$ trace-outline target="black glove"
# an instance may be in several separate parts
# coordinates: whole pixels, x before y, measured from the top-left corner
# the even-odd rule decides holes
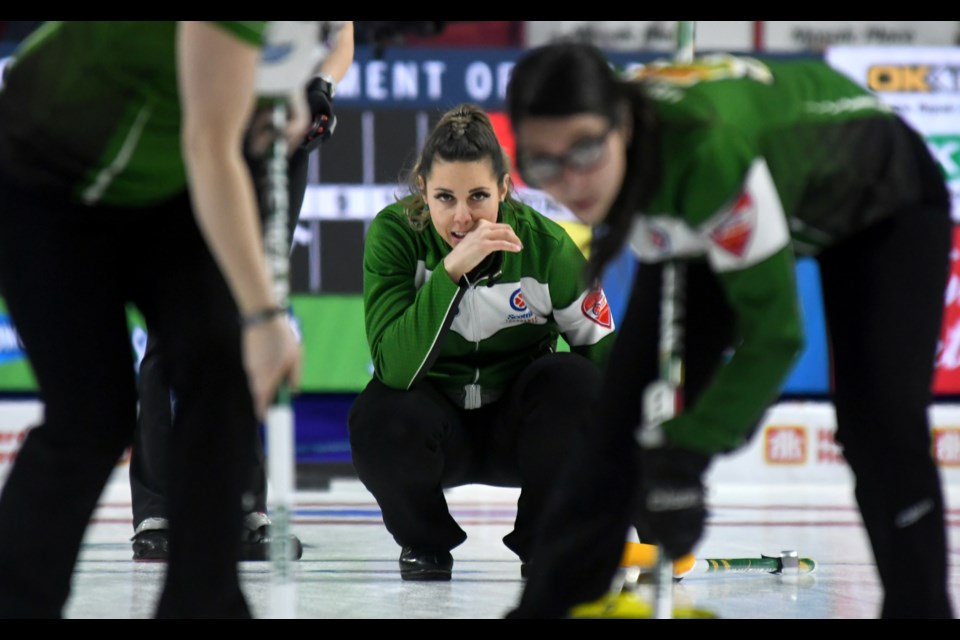
[[[640,450],[640,483],[638,514],[636,525],[641,539],[659,545],[670,559],[675,559],[689,553],[702,536],[706,519],[705,492],[702,477],[711,461],[709,456],[669,445],[664,447]]]
[[[308,154],[316,149],[333,135],[337,120],[333,110],[333,88],[330,82],[318,76],[311,80],[306,89],[307,100],[312,113],[312,123],[301,145]]]

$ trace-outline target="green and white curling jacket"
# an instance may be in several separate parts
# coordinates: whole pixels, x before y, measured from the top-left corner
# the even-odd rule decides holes
[[[527,206],[509,201],[501,207],[501,222],[511,225],[523,244],[521,253],[505,253],[501,277],[492,282],[485,278],[470,284],[454,282],[444,270],[442,260],[452,249],[429,223],[419,232],[408,222],[403,201],[384,208],[371,223],[366,239],[363,264],[366,331],[376,377],[392,388],[407,390],[426,377],[458,406],[471,410],[497,400],[516,377],[532,360],[556,350],[560,334],[573,350],[602,366],[614,340],[614,321],[602,289],[591,290],[583,285],[584,255],[560,225]]]
[[[677,259],[705,259],[717,276],[737,317],[741,341],[695,404],[663,426],[673,443],[708,454],[739,448],[779,392],[802,346],[802,323],[794,269],[794,255],[816,255],[894,215],[908,215],[923,202],[948,206],[945,182],[921,138],[876,97],[820,60],[771,61],[715,55],[685,66],[657,65],[638,74],[653,98],[659,139],[659,184],[645,211],[639,212],[629,242],[641,262],[658,262]]]

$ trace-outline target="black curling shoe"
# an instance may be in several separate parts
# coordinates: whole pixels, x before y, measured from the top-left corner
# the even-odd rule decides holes
[[[411,547],[404,547],[399,558],[400,573],[403,580],[427,581],[449,581],[451,577],[453,558],[449,551],[441,551],[418,549]]]
[[[169,545],[168,532],[166,529],[143,530],[132,538],[133,559],[139,561],[166,561],[169,554]]]

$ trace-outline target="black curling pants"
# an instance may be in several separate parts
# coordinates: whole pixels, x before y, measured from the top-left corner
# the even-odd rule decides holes
[[[826,317],[832,350],[837,420],[836,438],[855,476],[857,503],[870,540],[884,594],[881,618],[948,618],[953,616],[947,589],[948,559],[941,480],[932,453],[928,416],[936,347],[941,328],[953,225],[946,211],[934,207],[908,211],[828,250],[819,257]]]
[[[519,605],[508,617],[563,617],[576,604],[593,601],[609,591],[623,553],[628,527],[634,526],[632,505],[637,481],[637,447],[633,433],[641,418],[641,391],[659,376],[659,330],[662,275],[662,265],[639,265],[629,301],[603,380],[601,399],[583,446],[572,451],[541,526],[534,551],[538,561],[531,569]],[[685,268],[684,402],[691,405],[706,386],[735,338],[732,312],[716,279],[704,263],[688,263]]]
[[[150,518],[168,518],[169,459],[171,454],[168,450],[177,402],[176,396],[172,391],[167,375],[165,359],[161,355],[160,341],[152,330],[148,335],[146,349],[140,364],[137,385],[139,401],[138,422],[132,445],[129,470],[133,523],[134,530],[143,521]],[[266,473],[263,443],[259,429],[255,429],[247,435],[252,441],[252,455],[249,461],[249,472],[242,504],[245,512],[266,512]]]
[[[932,456],[928,417],[936,346],[941,326],[953,222],[943,207],[916,206],[834,246],[819,257],[827,326],[832,348],[838,440],[855,476],[857,500],[884,590],[881,618],[952,618],[947,587],[948,564],[941,481]],[[637,471],[633,431],[640,419],[640,397],[645,385],[656,378],[661,268],[644,264],[640,268],[605,378],[597,420],[584,447],[576,451],[549,508],[535,551],[539,562],[532,568],[519,603],[508,617],[563,617],[573,605],[597,599],[609,590],[621,556],[636,486]],[[686,368],[685,401],[692,403],[719,363],[733,333],[732,319],[715,280],[702,264],[687,264],[685,348]]]
[[[236,303],[195,222],[187,195],[142,210],[76,206],[37,192],[23,190],[0,180],[0,287],[35,374],[45,413],[43,422],[27,435],[0,494],[0,617],[60,617],[70,592],[71,578],[85,530],[102,491],[122,454],[132,441],[137,417],[135,371],[126,311],[128,302],[136,305],[161,341],[171,384],[180,403],[169,433],[167,470],[170,555],[157,617],[249,617],[250,613],[239,583],[238,568],[242,520],[241,497],[247,481],[252,439],[236,436],[257,429],[256,417],[242,360]]]
[[[134,529],[147,518],[168,518],[167,498],[169,482],[167,445],[172,427],[173,414],[178,400],[171,392],[164,359],[160,354],[159,338],[150,330],[144,356],[141,362],[138,382],[139,404],[138,425],[131,450],[130,483]],[[248,461],[249,469],[243,505],[246,512],[266,512],[266,472],[263,444],[259,428],[255,428],[248,436],[253,443],[253,454]],[[307,183],[308,154],[298,149],[288,160],[288,183],[290,212],[288,237],[292,239]],[[264,169],[261,163],[248,157],[247,160],[259,191],[263,188],[259,179]]]
[[[532,559],[532,539],[564,458],[580,441],[598,394],[600,371],[592,362],[575,353],[554,353],[539,358],[525,368],[504,395],[496,402],[475,410],[460,410],[426,381],[407,391],[393,390],[374,378],[359,396],[350,412],[349,429],[353,463],[360,479],[378,501],[386,527],[399,545],[446,551],[462,543],[467,536],[449,512],[443,489],[471,484],[521,488],[513,531],[504,538],[504,543],[526,563]]]

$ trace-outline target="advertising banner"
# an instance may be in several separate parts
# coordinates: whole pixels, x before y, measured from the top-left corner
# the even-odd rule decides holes
[[[732,454],[719,456],[709,472],[708,485],[714,483],[775,484],[779,483],[848,484],[852,487],[853,476],[834,437],[836,426],[835,412],[831,404],[822,402],[783,402],[771,408],[763,420],[761,426],[748,445]],[[960,408],[956,405],[938,405],[930,409],[932,453],[940,469],[944,484],[953,485],[960,483]]]
[[[941,165],[952,195],[954,220],[960,224],[960,47],[873,47],[832,47],[825,52],[826,60],[863,86],[875,92],[899,114],[924,135],[931,150]],[[939,395],[960,395],[960,230],[955,228],[950,278],[945,295],[945,315],[938,353],[933,392]]]
[[[843,71],[860,84],[876,93],[899,114],[926,136],[928,144],[943,168],[953,196],[953,217],[960,222],[960,47],[875,47],[832,47],[826,51],[825,56],[832,66]]]
[[[822,52],[829,47],[842,46],[875,46],[890,49],[923,46],[949,46],[957,43],[959,22],[954,21],[762,21],[758,45],[764,49],[775,52],[794,51]]]
[[[532,47],[563,39],[574,39],[590,42],[604,49],[615,51],[649,51],[672,52],[676,46],[677,21],[526,21],[526,45]],[[721,49],[726,50],[745,51],[753,48],[753,33],[755,21],[698,21],[696,27],[697,48],[701,50]]]
[[[951,257],[950,274],[945,296],[945,311],[941,336],[938,347],[934,384],[934,392],[938,394],[960,395],[960,224],[954,228],[953,243],[954,248]]]
[[[505,96],[507,84],[519,50],[515,49],[469,49],[389,48],[380,56],[369,47],[357,47],[355,61],[337,87],[336,100],[338,107],[377,106],[388,108],[436,108],[445,110],[461,102],[473,102],[485,108],[500,107]]]
[[[849,45],[916,46],[920,45],[947,46],[957,44],[960,31],[957,21],[696,21],[697,48],[701,51],[722,50],[726,51],[803,52],[819,53],[829,46]],[[672,52],[676,45],[676,21],[526,21],[526,46],[536,46],[563,39],[586,41],[612,51],[651,51]]]

